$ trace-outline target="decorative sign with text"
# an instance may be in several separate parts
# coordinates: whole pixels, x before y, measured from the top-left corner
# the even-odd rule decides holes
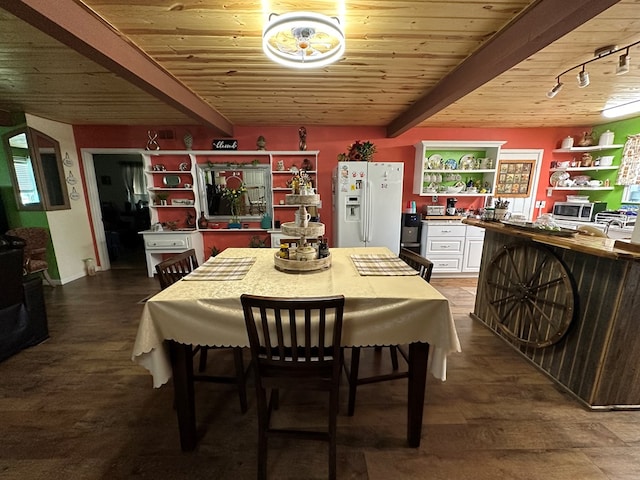
[[[212,150],[238,150],[238,141],[235,139],[214,139],[212,142]]]

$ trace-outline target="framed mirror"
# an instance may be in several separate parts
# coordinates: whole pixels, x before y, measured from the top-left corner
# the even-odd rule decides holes
[[[70,208],[69,197],[65,179],[59,144],[56,140],[32,128],[27,127],[3,134],[3,141],[12,177],[13,189],[18,210],[57,210]]]
[[[241,221],[259,221],[265,212],[270,212],[272,207],[272,197],[269,165],[264,164],[252,165],[209,164],[198,164],[198,176],[200,200],[207,219],[214,221],[218,220],[223,221],[231,219],[232,215],[231,203],[224,195],[225,189],[236,190],[243,187],[247,190],[239,200],[239,210],[238,215]]]

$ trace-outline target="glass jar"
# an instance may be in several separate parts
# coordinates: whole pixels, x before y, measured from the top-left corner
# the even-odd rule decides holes
[[[287,259],[289,258],[289,251],[288,244],[284,243],[281,243],[280,250],[279,254],[280,258]]]
[[[93,276],[96,275],[96,269],[95,264],[93,258],[87,258],[85,259],[84,259],[86,271],[89,276]]]

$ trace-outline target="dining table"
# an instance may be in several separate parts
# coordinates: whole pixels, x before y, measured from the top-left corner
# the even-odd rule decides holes
[[[228,248],[215,257],[211,257],[191,274],[148,299],[143,308],[131,359],[146,369],[152,374],[154,388],[161,387],[173,377],[175,407],[177,412],[181,446],[184,451],[194,450],[197,444],[191,349],[197,346],[249,347],[249,343],[240,298],[242,294],[292,298],[344,295],[345,301],[341,346],[346,347],[364,347],[408,344],[407,441],[410,447],[420,446],[427,372],[442,381],[446,380],[447,355],[461,350],[448,299],[408,267],[404,268],[397,256],[386,247],[330,248],[330,267],[315,271],[291,272],[275,268],[276,249],[262,248]]]

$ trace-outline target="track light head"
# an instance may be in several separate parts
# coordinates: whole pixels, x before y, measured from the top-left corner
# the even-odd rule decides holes
[[[561,91],[563,87],[563,83],[559,81],[561,80],[559,76],[556,83],[552,88],[552,89],[548,91],[546,95],[547,95],[548,98],[553,98]]]
[[[581,70],[577,76],[578,84],[578,88],[583,88],[587,87],[590,83],[589,75],[587,71],[585,70],[585,66],[583,65]]]
[[[630,59],[628,49],[627,49],[626,53],[620,56],[618,64],[616,68],[616,75],[621,75],[629,72],[630,68]]]

